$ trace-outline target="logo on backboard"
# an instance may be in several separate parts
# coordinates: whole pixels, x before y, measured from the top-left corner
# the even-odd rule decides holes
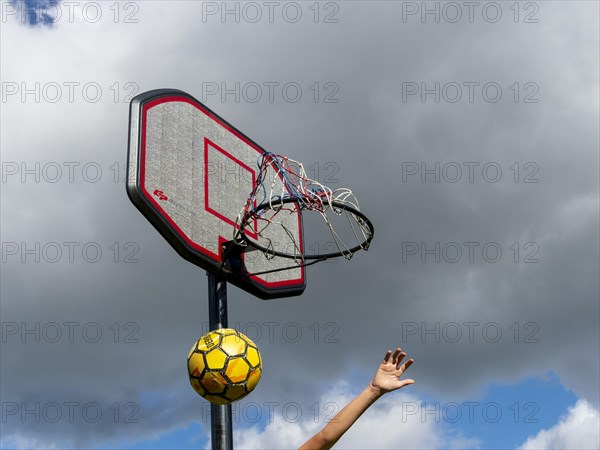
[[[158,190],[154,190],[153,195],[154,195],[159,198],[158,199],[162,201],[167,200],[168,200],[168,198],[164,193],[163,191],[156,189]]]

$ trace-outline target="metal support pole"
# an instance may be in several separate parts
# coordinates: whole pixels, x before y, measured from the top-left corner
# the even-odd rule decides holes
[[[207,272],[208,278],[209,308],[209,324],[210,330],[222,328],[227,328],[227,288],[226,281],[221,277],[212,273]],[[232,414],[231,405],[217,405],[211,403],[211,437],[213,450],[233,450],[232,425]]]

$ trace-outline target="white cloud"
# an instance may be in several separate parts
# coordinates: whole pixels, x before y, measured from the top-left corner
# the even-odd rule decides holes
[[[541,430],[537,435],[529,437],[519,449],[523,450],[540,449],[596,449],[600,448],[600,420],[599,411],[593,407],[590,403],[585,400],[579,400],[555,426],[547,430]]]
[[[9,436],[9,437],[0,439],[0,448],[5,449],[43,449],[50,450],[60,448],[55,444],[42,441],[34,438],[28,437],[21,435],[14,436]]]
[[[419,405],[422,401],[414,395],[403,391],[386,395],[361,416],[351,429],[347,431],[335,447],[341,449],[364,448],[388,448],[392,449],[411,448],[425,449],[430,448],[478,448],[480,444],[479,440],[462,436],[460,432],[448,429],[431,420],[424,420],[417,414],[409,414],[410,409],[406,405]],[[262,430],[257,427],[236,430],[234,439],[236,447],[247,449],[286,448],[296,448],[326,425],[324,420],[315,421],[313,416],[305,415],[303,420],[293,423],[286,422],[282,417],[277,417]],[[358,393],[345,382],[340,382],[324,393],[319,404],[334,403],[341,409]]]

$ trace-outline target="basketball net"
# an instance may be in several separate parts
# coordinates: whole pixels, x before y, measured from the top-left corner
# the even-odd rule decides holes
[[[307,259],[327,259],[331,257],[343,256],[349,260],[358,249],[367,249],[373,236],[373,228],[360,212],[359,202],[350,189],[344,188],[333,190],[317,181],[308,177],[302,164],[287,157],[266,152],[257,159],[258,173],[255,187],[237,217],[233,241],[244,245],[241,231],[254,219],[257,225],[257,234],[262,241],[261,246],[266,257],[270,259],[277,255],[293,259],[298,264],[303,264],[307,258],[291,230],[278,217],[287,213],[291,214],[306,211],[318,213],[323,220],[332,236],[338,251],[334,254],[312,256]],[[284,255],[275,251],[274,243],[269,236],[271,227],[281,227],[290,240],[293,250]],[[342,238],[335,230],[330,218],[332,214],[339,216],[345,215],[352,232]],[[360,216],[352,212],[357,211]]]

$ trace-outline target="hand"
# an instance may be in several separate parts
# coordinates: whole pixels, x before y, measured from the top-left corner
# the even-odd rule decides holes
[[[406,355],[400,348],[397,348],[393,354],[388,350],[373,379],[370,384],[376,395],[382,395],[414,383],[414,379],[406,379],[400,380],[399,378],[415,361],[411,358],[403,364],[400,364]]]
[[[393,355],[391,351],[387,352],[374,377],[369,386],[365,389],[331,419],[323,429],[312,437],[299,448],[303,449],[331,449],[340,438],[373,403],[383,394],[414,383],[412,379],[399,380],[399,378],[413,362],[413,358],[402,364],[401,363],[406,354],[398,347]]]

